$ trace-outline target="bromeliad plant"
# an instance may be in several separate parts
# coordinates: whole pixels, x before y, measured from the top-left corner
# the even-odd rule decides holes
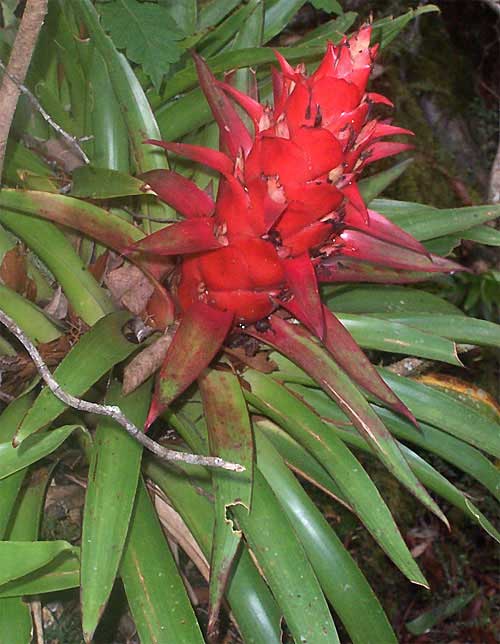
[[[195,57],[200,84],[219,127],[222,152],[188,144],[147,141],[210,167],[222,174],[215,203],[207,193],[172,170],[154,170],[143,175],[147,187],[186,218],[135,243],[132,250],[179,258],[169,278],[181,322],[166,356],[148,425],[208,366],[225,341],[231,328],[262,340],[300,364],[314,378],[315,369],[305,345],[315,336],[353,380],[395,409],[412,416],[389,389],[339,321],[322,303],[317,282],[350,281],[341,263],[344,258],[365,261],[396,270],[417,270],[428,273],[461,270],[455,263],[430,255],[420,242],[377,212],[368,210],[356,184],[359,174],[367,164],[408,149],[408,144],[382,141],[383,136],[412,133],[369,116],[376,103],[392,104],[385,97],[365,91],[377,47],[369,48],[371,29],[369,25],[336,46],[329,42],[326,54],[316,71],[308,78],[303,63],[295,69],[277,52],[281,73],[273,71],[274,107],[264,106],[229,85],[217,82],[200,57]],[[234,98],[253,120],[253,136],[226,95]],[[194,337],[205,349],[189,358]],[[302,323],[298,328],[283,320],[283,311]],[[343,395],[331,382],[326,388],[338,401]],[[325,383],[333,378],[324,373]]]
[[[0,305],[39,346],[48,363],[60,363],[53,375],[65,390],[79,397],[91,389],[93,399],[115,404],[135,423],[161,439],[166,424],[178,432],[177,449],[219,456],[246,468],[243,473],[156,461],[109,419],[101,420],[92,435],[84,428],[89,419],[71,411],[47,389],[37,392],[36,381],[6,407],[0,420],[0,632],[19,633],[19,642],[28,642],[32,619],[22,597],[80,587],[84,637],[91,642],[116,579],[120,578],[142,643],[219,641],[219,612],[225,605],[244,642],[281,642],[283,618],[293,642],[339,642],[328,601],[353,642],[395,642],[395,635],[373,591],[355,561],[293,474],[306,478],[351,512],[410,582],[428,586],[379,491],[356,453],[381,462],[401,484],[448,526],[429,490],[460,510],[498,541],[500,535],[469,498],[413,450],[413,445],[436,454],[473,477],[498,499],[499,473],[483,453],[500,456],[498,415],[429,386],[374,367],[361,347],[459,363],[454,342],[500,346],[499,326],[466,317],[441,298],[405,286],[461,267],[432,252],[432,244],[496,217],[498,208],[476,207],[448,211],[373,198],[404,166],[360,181],[364,166],[409,148],[406,143],[388,142],[384,137],[411,133],[381,118],[391,102],[366,88],[378,45],[370,45],[374,33],[383,46],[414,14],[368,26],[323,48],[324,36],[348,29],[356,17],[346,13],[288,52],[288,56],[259,47],[283,28],[292,13],[276,3],[211,3],[189,33],[187,13],[172,13],[209,61],[185,56],[172,69],[163,88],[154,73],[147,97],[127,61],[104,32],[91,1],[53,2],[43,37],[52,43],[47,68],[33,72],[53,107],[53,92],[71,103],[65,124],[72,135],[94,134],[85,150],[92,163],[73,170],[54,173],[14,134],[5,174],[16,187],[0,191],[0,239],[4,253]],[[81,544],[38,539],[38,524],[53,466],[65,454],[61,446],[72,434],[89,465]],[[158,518],[170,540],[178,543],[209,581],[209,618],[203,635]],[[251,73],[221,83],[211,73],[269,61],[275,55],[280,66],[271,71],[272,101],[259,103]],[[46,268],[62,287],[71,309],[60,328],[35,305],[52,294]],[[30,249],[24,280],[12,281],[14,234]],[[120,17],[118,0],[99,9],[114,38]],[[160,335],[145,340],[133,334],[133,311]],[[152,12],[160,6],[127,0],[127,11]],[[65,233],[68,227],[83,233],[78,255]],[[197,137],[175,143],[160,141],[185,136],[193,127],[202,128]],[[301,60],[319,57],[323,59],[310,75]],[[175,171],[151,143],[174,154]],[[92,276],[100,273],[115,297],[113,301]],[[214,125],[195,85],[199,83],[215,120]],[[125,392],[115,368],[125,362]],[[237,50],[215,56],[229,41]],[[267,77],[256,77],[263,92],[270,86]],[[186,177],[195,171],[202,187]],[[154,220],[176,219],[162,228]],[[50,467],[38,463],[51,454]],[[160,13],[147,19],[157,25]]]

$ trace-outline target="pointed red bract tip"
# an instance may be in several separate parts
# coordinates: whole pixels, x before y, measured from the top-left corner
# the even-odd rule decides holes
[[[163,413],[167,407],[166,405],[162,405],[159,401],[156,391],[153,396],[150,408],[148,414],[147,418],[144,425],[144,431],[147,432],[156,419]]]

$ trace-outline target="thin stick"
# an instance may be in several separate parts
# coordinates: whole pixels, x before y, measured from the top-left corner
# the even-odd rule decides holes
[[[0,59],[0,67],[10,79],[16,85],[20,92],[26,96],[34,108],[40,113],[43,118],[53,129],[56,132],[73,148],[86,164],[90,162],[89,158],[80,146],[78,142],[89,140],[93,137],[83,137],[79,139],[65,131],[58,123],[54,121],[50,115],[45,110],[38,100],[26,86],[16,81],[16,80],[9,72],[4,63]]]
[[[43,21],[47,12],[47,0],[27,0],[26,4],[10,55],[7,71],[3,76],[0,87],[0,181],[1,181],[8,137],[16,108],[20,92],[18,85],[24,82]]]
[[[163,447],[148,437],[133,423],[124,415],[119,407],[110,405],[102,405],[86,401],[76,397],[64,391],[54,378],[36,347],[17,324],[5,312],[0,309],[0,320],[5,326],[23,345],[31,357],[38,371],[52,393],[65,404],[77,410],[110,417],[127,431],[129,435],[160,459],[170,461],[180,461],[190,464],[216,467],[240,473],[246,469],[241,465],[229,462],[219,458],[180,452]]]

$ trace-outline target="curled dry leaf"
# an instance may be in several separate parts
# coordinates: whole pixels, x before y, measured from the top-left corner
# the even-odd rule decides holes
[[[59,285],[54,293],[53,297],[48,304],[44,307],[44,311],[48,314],[53,318],[57,320],[61,320],[65,319],[68,313],[68,301],[62,291],[61,287]]]
[[[133,391],[150,377],[154,373],[160,368],[162,364],[175,332],[175,328],[169,327],[165,334],[160,337],[152,344],[139,353],[124,369],[123,388],[123,394],[127,395]]]
[[[0,267],[0,280],[9,288],[33,301],[36,299],[36,285],[27,275],[26,256],[19,244],[5,253]]]
[[[150,298],[154,291],[154,287],[146,275],[136,266],[127,263],[122,266],[108,273],[105,278],[105,283],[112,295],[121,305],[129,310],[136,315],[140,315],[145,309]]]
[[[0,356],[1,392],[4,395],[16,397],[24,390],[26,386],[37,374],[37,369],[33,361],[26,353],[22,352],[12,356]],[[55,368],[68,353],[73,343],[73,334],[66,334],[49,343],[42,343],[37,347],[44,361],[51,369]]]

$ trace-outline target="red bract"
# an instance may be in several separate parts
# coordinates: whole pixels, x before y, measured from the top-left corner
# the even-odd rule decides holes
[[[186,218],[186,222],[172,225],[140,241],[134,248],[146,252],[181,256],[172,282],[181,320],[189,308],[200,303],[232,315],[234,323],[244,328],[268,317],[280,307],[300,321],[331,348],[335,339],[325,337],[325,317],[318,289],[318,281],[336,281],[336,261],[343,257],[355,262],[365,262],[399,271],[442,272],[457,270],[457,265],[442,259],[435,261],[415,239],[378,213],[368,211],[357,187],[358,176],[367,164],[410,148],[408,144],[383,141],[383,137],[412,133],[370,116],[373,103],[391,104],[382,96],[365,92],[377,47],[369,47],[371,27],[366,27],[337,46],[329,44],[323,61],[311,76],[306,76],[304,64],[294,68],[277,52],[280,71],[273,69],[274,105],[264,106],[230,86],[216,80],[200,57],[194,57],[200,82],[220,129],[221,152],[193,145],[148,141],[217,170],[221,176],[216,200],[174,172],[158,170],[143,177],[151,189]],[[234,100],[248,113],[254,125],[251,133],[235,110]]]

